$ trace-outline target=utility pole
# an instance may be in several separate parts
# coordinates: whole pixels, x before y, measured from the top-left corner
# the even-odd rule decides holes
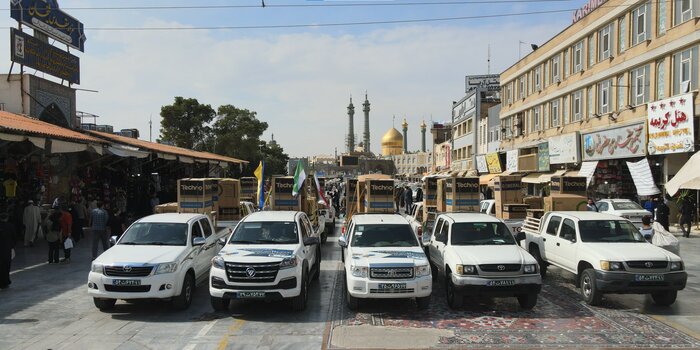
[[[149,142],[152,142],[152,113],[149,117]]]

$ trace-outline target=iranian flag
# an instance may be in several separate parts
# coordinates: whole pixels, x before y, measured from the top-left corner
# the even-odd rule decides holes
[[[300,159],[299,158],[297,165],[294,176],[294,185],[292,194],[293,196],[297,196],[299,192],[303,189],[304,183],[306,179],[306,174],[304,170],[303,165]]]
[[[323,190],[320,185],[318,181],[316,173],[314,171],[314,180],[317,191],[319,196],[323,201],[325,203],[326,207],[330,207],[330,206],[327,200],[324,195]]]

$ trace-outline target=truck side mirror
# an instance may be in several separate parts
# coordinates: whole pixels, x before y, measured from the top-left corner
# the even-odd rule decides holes
[[[527,238],[525,232],[521,231],[519,231],[515,236],[516,241],[519,243]]]
[[[309,237],[304,240],[304,245],[307,246],[317,245],[320,244],[320,241],[318,237]]]
[[[202,237],[194,237],[192,240],[192,246],[201,246],[205,244],[206,243],[206,239]]]
[[[224,246],[226,245],[226,239],[224,238],[219,238],[217,242],[219,245]]]
[[[423,247],[424,246],[429,246],[431,241],[431,234],[430,234],[426,232],[426,233],[423,234],[421,238]]]
[[[338,239],[338,245],[343,248],[347,247],[347,240],[345,236],[340,236]]]
[[[116,245],[118,236],[111,236],[109,240],[110,246],[112,246]]]

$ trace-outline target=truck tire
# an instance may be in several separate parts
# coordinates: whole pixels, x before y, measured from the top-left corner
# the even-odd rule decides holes
[[[116,303],[116,299],[100,298],[93,298],[94,305],[101,311],[105,311],[113,309]]]
[[[602,298],[602,292],[598,290],[596,283],[595,270],[591,268],[586,268],[583,272],[580,278],[580,284],[581,294],[585,302],[590,305],[595,306],[600,305]]]
[[[526,310],[530,310],[534,308],[536,306],[538,295],[538,293],[528,293],[526,294],[522,294],[517,296],[517,297],[520,307]]]
[[[418,310],[424,310],[428,309],[429,305],[430,305],[431,297],[429,296],[425,297],[422,297],[416,298],[416,301]]]
[[[305,268],[301,280],[301,285],[300,294],[297,296],[292,298],[291,303],[293,310],[298,312],[303,311],[306,307],[308,299],[308,275],[307,268]]]
[[[671,291],[656,292],[651,294],[652,298],[654,301],[654,303],[660,306],[669,306],[674,303],[677,297],[677,291],[673,290]]]
[[[321,250],[320,246],[318,247],[317,247],[315,263],[314,264],[314,274],[312,278],[313,281],[319,280],[320,276],[321,262]]]
[[[461,307],[463,303],[463,298],[461,294],[457,290],[451,279],[451,272],[448,271],[445,277],[446,295],[448,306],[452,309],[456,309]]]
[[[228,299],[211,296],[210,298],[212,307],[215,311],[219,312],[223,311],[227,311],[229,306],[230,306],[230,300]]]
[[[539,248],[536,248],[530,247],[530,254],[535,258],[539,265],[540,273],[541,277],[545,279],[547,272],[547,264],[542,258],[540,253]]]
[[[183,310],[187,309],[190,305],[192,301],[195,288],[195,281],[192,273],[187,273],[183,281],[182,287],[179,295],[173,298],[172,302],[174,307],[179,310]]]
[[[353,311],[355,311],[359,309],[359,299],[354,297],[350,294],[349,287],[345,270],[343,271],[345,280],[346,303],[349,309]]]

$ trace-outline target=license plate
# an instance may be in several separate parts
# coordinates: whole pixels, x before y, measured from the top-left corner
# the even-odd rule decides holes
[[[492,281],[488,281],[487,284],[489,286],[512,286],[516,283],[515,282],[514,280],[490,280]]]
[[[389,290],[402,289],[406,289],[406,283],[383,283],[378,285],[378,289]]]
[[[263,298],[267,295],[266,294],[265,292],[261,292],[257,291],[255,292],[238,292],[238,297],[241,298]]]
[[[141,281],[139,280],[126,280],[116,279],[112,281],[112,284],[115,286],[137,286],[141,285]]]
[[[664,275],[635,275],[635,281],[640,282],[659,281],[664,281]]]

